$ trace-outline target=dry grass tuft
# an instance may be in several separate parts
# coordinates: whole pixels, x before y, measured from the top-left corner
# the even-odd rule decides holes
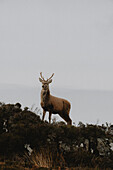
[[[66,165],[65,161],[62,155],[63,154],[56,153],[58,152],[54,153],[49,150],[51,149],[42,149],[38,152],[34,151],[30,157],[28,154],[25,154],[26,158],[29,160],[30,164],[32,164],[33,167],[37,168],[41,168],[41,167],[45,168],[49,168],[56,169],[56,167],[65,167]]]

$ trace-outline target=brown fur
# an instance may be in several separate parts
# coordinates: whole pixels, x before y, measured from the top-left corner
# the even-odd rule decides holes
[[[47,81],[39,79],[40,81],[41,83],[42,81],[41,99],[41,106],[43,109],[43,119],[42,117],[43,121],[47,110],[49,113],[49,122],[51,122],[51,114],[58,114],[68,123],[66,124],[70,124],[71,126],[72,122],[72,121],[69,116],[70,109],[71,107],[70,103],[66,100],[61,98],[55,97],[51,95],[50,96],[49,86],[50,80],[49,82],[46,80]]]

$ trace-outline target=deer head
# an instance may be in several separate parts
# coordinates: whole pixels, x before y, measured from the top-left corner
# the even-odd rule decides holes
[[[40,72],[40,77],[42,78],[39,78],[39,80],[42,84],[42,89],[44,90],[48,90],[49,89],[49,85],[52,81],[52,77],[54,76],[54,72],[52,75],[53,76],[50,76],[46,81],[42,75],[42,72]]]

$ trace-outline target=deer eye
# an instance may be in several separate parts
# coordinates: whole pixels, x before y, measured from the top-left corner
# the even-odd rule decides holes
[[[44,88],[44,85],[42,85],[42,88]]]

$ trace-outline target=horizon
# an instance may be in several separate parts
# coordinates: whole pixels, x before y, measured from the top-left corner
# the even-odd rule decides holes
[[[76,88],[66,87],[60,86],[53,84],[55,85],[52,85],[53,83],[50,85],[50,89],[53,89],[51,88],[56,89],[54,88],[59,89],[71,90],[80,91],[78,90],[83,91],[93,91],[97,92],[95,91],[100,92],[113,92],[113,90],[111,89],[97,89],[93,88],[95,89],[91,88]],[[36,88],[41,88],[41,87],[40,83],[39,85],[32,86],[34,85],[23,84],[11,83],[0,83],[0,89],[2,87],[6,87],[4,86],[9,87],[7,86],[12,87],[21,87]]]

